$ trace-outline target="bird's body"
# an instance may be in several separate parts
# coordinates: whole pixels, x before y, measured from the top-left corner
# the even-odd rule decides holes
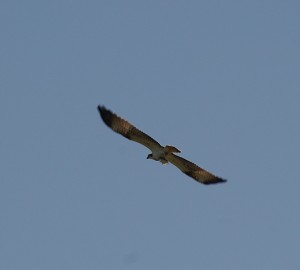
[[[108,110],[103,106],[98,105],[98,110],[102,119],[106,125],[116,132],[120,134],[128,139],[139,143],[151,150],[151,152],[146,159],[152,159],[156,161],[159,161],[163,164],[171,163],[180,169],[184,173],[199,182],[206,184],[212,184],[217,183],[226,182],[226,180],[216,176],[209,172],[201,168],[195,164],[185,159],[174,154],[174,153],[178,153],[182,152],[175,147],[167,145],[164,147],[151,137],[138,129],[130,123],[117,115]]]
[[[165,154],[166,154],[163,147],[157,147],[152,149],[152,153],[150,153],[147,157],[147,159],[153,159],[153,160],[162,162],[163,164],[167,163],[167,160],[165,158]]]
[[[168,162],[167,156],[171,153],[180,153],[181,151],[176,148],[177,147],[166,145],[168,146],[162,147],[163,146],[158,147],[154,147],[152,150],[152,153],[147,156],[147,159],[152,159],[156,161],[160,161],[163,164],[167,164]]]

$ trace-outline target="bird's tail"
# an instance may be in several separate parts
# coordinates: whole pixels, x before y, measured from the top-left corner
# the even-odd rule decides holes
[[[180,153],[181,151],[176,148],[176,147],[168,145],[167,144],[164,148],[164,152],[167,154],[172,153]]]

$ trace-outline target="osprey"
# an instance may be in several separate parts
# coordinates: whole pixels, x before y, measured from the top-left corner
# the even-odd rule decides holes
[[[174,154],[174,153],[178,153],[182,152],[175,147],[167,145],[164,147],[151,137],[138,129],[130,123],[104,107],[99,105],[98,110],[102,119],[106,125],[114,131],[120,134],[128,139],[139,143],[150,149],[152,153],[147,156],[147,159],[152,159],[156,161],[159,161],[163,164],[171,163],[181,170],[184,173],[199,182],[205,184],[214,184],[219,183],[226,182],[226,180],[216,176],[213,174],[201,168],[195,164],[181,157]]]

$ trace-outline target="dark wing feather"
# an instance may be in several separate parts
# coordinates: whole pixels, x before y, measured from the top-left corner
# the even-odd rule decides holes
[[[191,177],[197,181],[202,183],[205,184],[214,184],[224,182],[226,182],[226,180],[216,176],[209,172],[201,168],[195,164],[183,158],[173,154],[170,154],[166,156],[167,161],[168,161],[177,167],[184,173]]]
[[[114,131],[129,139],[139,143],[145,146],[151,150],[151,152],[154,148],[161,147],[161,145],[156,141],[152,138],[135,127],[130,123],[104,107],[99,105],[98,110],[102,119],[106,125],[112,129]]]

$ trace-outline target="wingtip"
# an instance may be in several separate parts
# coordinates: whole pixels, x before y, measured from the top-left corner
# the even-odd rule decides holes
[[[97,108],[101,116],[102,116],[109,113],[111,114],[112,112],[109,110],[103,105],[98,105]]]
[[[98,111],[100,112],[106,109],[105,106],[99,104],[97,107]]]
[[[223,179],[223,178],[218,177],[213,181],[207,181],[201,182],[206,185],[219,184],[226,183],[227,181],[227,179]]]
[[[111,126],[112,116],[112,112],[106,109],[105,106],[101,105],[98,105],[97,108],[102,119],[106,125],[110,127]]]
[[[215,184],[216,183],[226,183],[227,181],[228,180],[220,177],[217,177],[216,180]]]
[[[226,179],[220,178],[218,179],[217,179],[214,181],[213,182],[209,181],[205,182],[207,181],[201,182],[201,183],[205,185],[209,185],[220,184],[224,184],[228,181]]]
[[[220,183],[226,183],[227,181],[227,179],[220,178]]]

